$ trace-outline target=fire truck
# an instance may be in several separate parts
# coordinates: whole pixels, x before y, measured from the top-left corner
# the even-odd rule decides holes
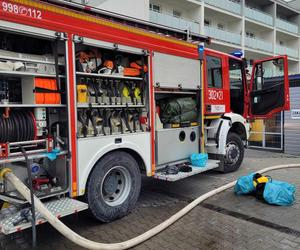
[[[249,121],[256,118],[265,119],[280,111],[289,109],[288,61],[285,55],[254,61],[251,79],[248,83],[245,59],[206,48],[210,41],[208,37],[127,17],[66,1],[0,0],[0,169],[8,168],[16,174],[48,208],[51,212],[60,217],[88,209],[97,220],[108,222],[126,215],[133,209],[138,199],[141,187],[141,176],[156,178],[162,181],[175,181],[213,169],[226,173],[236,170],[242,163],[250,129]],[[0,214],[0,228],[2,233],[9,234],[30,227],[29,204],[3,177],[0,181],[0,199],[4,204]],[[191,155],[207,155],[209,159],[202,167],[193,165],[190,159]],[[37,214],[36,223],[40,224],[46,221]]]

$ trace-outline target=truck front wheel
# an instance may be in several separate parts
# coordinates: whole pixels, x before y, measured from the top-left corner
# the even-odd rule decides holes
[[[235,133],[231,132],[227,135],[226,150],[224,165],[224,173],[228,173],[237,170],[240,166],[243,160],[244,156],[244,146],[242,141],[239,135]]]
[[[139,196],[141,185],[141,176],[138,164],[132,156],[125,152],[120,152],[118,151],[104,156],[95,166],[88,181],[87,188],[87,198],[90,211],[95,218],[103,222],[109,222],[126,215],[134,208]]]

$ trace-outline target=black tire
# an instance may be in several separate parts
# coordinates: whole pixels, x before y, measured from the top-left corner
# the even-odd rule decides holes
[[[96,219],[102,222],[109,222],[125,216],[132,211],[139,197],[141,186],[141,176],[138,164],[132,156],[125,152],[117,151],[104,156],[95,166],[90,175],[87,186],[87,199],[90,211]]]
[[[241,138],[238,134],[231,132],[229,132],[227,137],[226,146],[226,153],[224,161],[224,168],[223,173],[227,173],[235,171],[239,168],[242,163],[244,156],[244,147],[243,142]]]

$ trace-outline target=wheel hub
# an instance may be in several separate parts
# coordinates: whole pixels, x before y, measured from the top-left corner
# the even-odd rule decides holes
[[[226,154],[225,159],[227,164],[232,165],[233,165],[239,160],[240,154],[240,150],[238,146],[234,143],[231,142],[226,145]]]
[[[108,175],[105,179],[103,188],[105,193],[110,194],[112,194],[117,190],[118,186],[118,176],[116,174],[112,174],[112,173]]]
[[[123,203],[127,198],[129,194],[131,187],[131,177],[129,172],[125,167],[121,166],[116,166],[109,170],[104,177],[102,182],[101,183],[101,194],[103,199],[107,205],[112,206],[117,206]]]

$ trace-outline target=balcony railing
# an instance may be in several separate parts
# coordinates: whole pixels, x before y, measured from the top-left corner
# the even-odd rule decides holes
[[[270,15],[266,13],[259,10],[247,7],[245,9],[245,16],[253,20],[269,25],[273,25],[273,17]]]
[[[200,33],[200,24],[194,21],[182,18],[183,17],[175,17],[171,14],[166,13],[162,13],[151,10],[150,11],[150,21],[155,23],[160,24],[171,27],[184,30],[188,29],[193,32],[196,33]]]
[[[292,23],[285,20],[284,20],[277,18],[276,21],[276,27],[281,28],[279,29],[285,30],[292,33],[298,34],[298,27],[297,25]]]
[[[228,0],[204,0],[204,2],[211,5],[216,7],[221,8],[230,12],[232,12],[236,14],[241,14],[241,4],[233,2],[234,1]]]
[[[261,50],[268,52],[272,52],[273,51],[273,47],[272,43],[266,42],[262,40],[254,38],[246,37],[245,38],[245,44],[246,46],[254,49]]]
[[[231,32],[223,30],[218,29],[218,28],[207,26],[205,26],[205,35],[206,35],[215,39],[239,45],[241,44],[241,35]]]
[[[296,49],[289,48],[284,46],[278,45],[276,47],[276,54],[284,55],[288,55],[289,57],[298,58],[299,58],[299,51]]]

